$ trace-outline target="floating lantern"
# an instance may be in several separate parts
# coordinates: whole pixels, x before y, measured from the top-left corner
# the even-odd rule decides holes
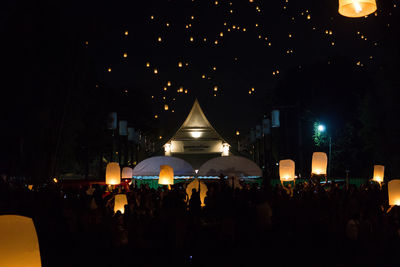
[[[374,0],[339,0],[339,8],[338,12],[342,15],[348,17],[356,18],[359,17],[363,17],[368,15],[376,11],[377,9],[376,1]]]
[[[192,194],[192,189],[196,189],[196,191],[198,191],[200,186],[200,192],[201,206],[203,207],[205,206],[205,202],[204,202],[208,189],[204,182],[201,181],[197,178],[192,181],[192,182],[188,184],[186,188],[186,192],[188,196],[188,198],[187,203],[188,201],[188,204]]]
[[[121,176],[120,167],[118,163],[114,162],[111,162],[107,164],[106,171],[106,184],[109,185],[116,185],[120,184]]]
[[[32,219],[28,217],[17,215],[0,215],[0,266],[16,267],[18,266],[41,267],[41,262],[39,246],[36,230]]]
[[[125,179],[131,179],[133,175],[133,169],[129,167],[124,167],[122,170],[122,177],[120,178]]]
[[[374,165],[373,180],[374,181],[379,182],[379,183],[383,182],[384,176],[384,166],[382,165]]]
[[[114,213],[116,213],[118,211],[120,211],[123,215],[125,210],[125,205],[129,204],[128,203],[127,198],[125,194],[116,194],[114,200]]]
[[[321,175],[326,175],[327,165],[327,157],[326,153],[322,152],[314,152],[312,156],[312,174]]]
[[[174,184],[174,174],[173,169],[171,166],[167,165],[161,165],[160,168],[160,172],[159,177],[158,184],[166,185],[170,185]]]
[[[280,180],[283,181],[294,181],[295,175],[295,162],[292,160],[289,159],[285,160],[281,160],[279,163],[279,170]]]
[[[388,189],[389,205],[394,206],[392,205],[400,206],[400,180],[398,179],[394,179],[396,180],[391,180],[388,184]]]

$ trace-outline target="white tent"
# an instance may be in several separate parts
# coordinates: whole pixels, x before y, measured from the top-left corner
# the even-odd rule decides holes
[[[219,157],[213,158],[204,163],[200,168],[198,174],[199,178],[213,177],[217,177],[221,174],[228,176],[235,176],[239,178],[258,178],[262,176],[262,171],[257,164],[250,160],[246,158],[238,156],[228,156],[224,157]]]
[[[160,165],[168,165],[172,167],[174,172],[174,176],[181,178],[190,177],[194,176],[194,170],[192,166],[187,162],[182,159],[170,156],[155,156],[157,157],[152,157],[144,160],[139,163],[133,170],[133,177],[136,178],[149,179],[153,179],[158,178],[160,171]]]

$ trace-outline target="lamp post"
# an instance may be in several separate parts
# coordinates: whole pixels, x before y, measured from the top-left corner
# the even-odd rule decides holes
[[[330,178],[331,163],[331,159],[332,143],[332,139],[330,135],[328,135],[329,144],[328,161],[328,171],[327,178]],[[317,131],[320,133],[327,131],[325,125],[321,124],[320,123],[317,127]]]

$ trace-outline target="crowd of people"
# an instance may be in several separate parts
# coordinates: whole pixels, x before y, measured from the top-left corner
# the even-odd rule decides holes
[[[205,205],[201,206],[200,193],[194,190],[189,201],[185,189],[186,183],[174,184],[171,189],[164,187],[152,189],[145,185],[139,187],[132,183],[128,188],[119,186],[109,190],[108,186],[95,185],[67,189],[60,183],[51,183],[30,188],[22,181],[13,181],[9,179],[0,179],[0,214],[18,214],[31,217],[35,224],[38,235],[43,266],[154,266],[162,264],[173,264],[177,266],[289,266],[301,264],[307,266],[398,266],[400,262],[397,258],[397,252],[400,247],[400,214],[397,207],[389,208],[386,185],[369,182],[359,187],[352,185],[347,187],[335,183],[317,184],[304,182],[291,185],[285,183],[272,187],[266,178],[262,185],[243,183],[241,188],[234,187],[223,179],[205,182],[208,188]],[[114,196],[119,193],[126,193],[128,201],[124,213],[114,211]]]

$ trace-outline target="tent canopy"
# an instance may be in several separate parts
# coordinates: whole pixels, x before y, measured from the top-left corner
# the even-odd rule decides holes
[[[216,177],[222,174],[226,176],[235,176],[241,178],[258,178],[262,176],[262,171],[257,164],[250,160],[246,158],[238,156],[227,156],[223,157],[218,157],[211,159],[203,164],[200,168],[198,174],[200,178],[204,177]]]
[[[168,165],[172,167],[174,172],[174,177],[189,177],[194,176],[194,171],[192,166],[188,163],[182,159],[170,156],[155,156],[157,157],[152,157],[144,160],[139,163],[133,170],[133,177],[138,178],[158,178],[160,171],[160,165]]]

